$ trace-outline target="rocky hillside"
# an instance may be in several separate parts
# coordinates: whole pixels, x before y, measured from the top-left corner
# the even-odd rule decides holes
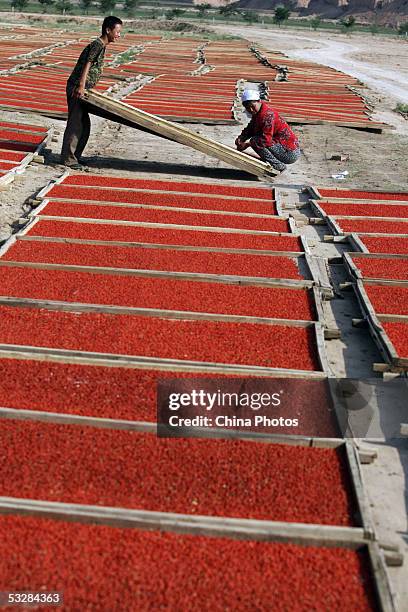
[[[283,4],[291,8],[292,11],[300,16],[307,16],[318,15],[323,18],[328,19],[337,19],[351,15],[354,15],[359,22],[364,23],[372,23],[375,19],[378,24],[397,25],[408,20],[408,0],[239,0],[236,4],[240,9],[274,10],[275,7]]]

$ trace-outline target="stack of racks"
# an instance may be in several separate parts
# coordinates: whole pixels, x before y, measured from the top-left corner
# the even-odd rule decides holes
[[[192,72],[198,68],[197,59],[198,48],[203,44],[194,39],[182,38],[161,41],[145,47],[144,51],[135,61],[121,65],[121,70],[127,73],[139,73],[155,75],[163,73],[170,74],[184,74]]]
[[[237,124],[233,114],[233,103],[236,93],[236,81],[220,79],[178,75],[166,75],[155,77],[157,78],[125,97],[122,101],[134,107],[175,122]]]
[[[351,244],[358,252],[345,254],[345,261],[355,282],[355,287],[360,303],[369,323],[372,334],[387,361],[394,368],[407,371],[408,367],[408,192],[392,192],[321,189],[313,188],[312,193],[315,199],[311,201],[315,211],[326,219],[334,234],[347,237]]]
[[[19,123],[7,122],[0,122],[0,186],[8,184],[13,181],[16,174],[21,174],[34,157],[40,154],[42,150],[46,145],[51,135],[52,130],[39,126]]]
[[[52,48],[47,53],[42,56],[42,60],[49,64],[71,71],[75,65],[78,58],[85,46],[96,38],[94,37],[84,39],[84,38],[68,41],[66,45]],[[115,60],[116,56],[130,51],[139,45],[148,43],[153,40],[160,40],[160,37],[144,35],[126,34],[123,38],[106,48],[105,57],[105,68],[104,73],[107,74],[106,65]],[[110,76],[114,76],[117,72],[108,70]]]
[[[355,447],[340,439],[328,387],[317,282],[313,277],[305,244],[282,215],[271,188],[67,174],[38,193],[38,205],[27,225],[5,244],[0,254],[0,378],[2,382],[0,485],[1,534],[0,589],[64,591],[64,605],[71,610],[90,606],[107,609],[199,609],[209,605],[214,609],[292,609],[304,601],[306,609],[340,606],[355,610],[393,610],[381,556],[369,521]],[[304,436],[245,436],[244,432],[225,432],[217,439],[156,439],[156,384],[159,379],[222,377],[240,385],[239,375],[250,378],[285,376],[299,379],[289,402],[301,418],[301,428],[284,434],[302,433],[302,427],[317,428],[325,438],[318,441]]]
[[[49,117],[66,118],[67,110],[65,89],[67,78],[67,72],[61,68],[36,66],[28,70],[22,70],[16,73],[0,75],[0,109],[34,113],[40,114]],[[96,87],[97,91],[106,92],[115,84],[113,80],[102,78]]]
[[[42,52],[48,50],[50,46],[65,42],[67,35],[62,33],[58,30],[47,30],[47,37],[45,41],[44,36],[44,30],[40,30],[33,28],[17,30],[13,28],[8,28],[0,33],[0,72],[10,70],[28,62],[31,56]]]
[[[197,122],[219,124],[237,123],[234,111],[234,103],[237,91],[237,81],[241,79],[250,79],[263,80],[271,77],[271,69],[263,67],[250,52],[247,43],[210,43],[181,39],[173,41],[166,41],[149,47],[133,62],[121,67],[125,73],[137,71],[154,76],[154,79],[126,97],[123,101],[132,106],[177,122]],[[171,63],[168,58],[171,52]],[[180,49],[180,40],[183,44]]]
[[[50,32],[50,38],[47,34],[47,46],[44,46],[44,35],[39,36],[32,34],[30,30],[26,41],[10,44],[10,40],[0,41],[5,47],[4,62],[4,70],[0,77],[0,109],[31,112],[57,118],[66,118],[67,112],[65,89],[68,71],[71,71],[88,40],[76,38],[72,40],[72,35],[57,33]],[[142,41],[147,42],[158,37],[129,35],[107,52],[107,61],[112,60],[116,55],[132,49],[136,45]],[[117,70],[107,70],[95,89],[101,92],[109,91],[117,81]],[[33,52],[38,65],[28,66],[27,64]],[[22,66],[18,71],[10,70]],[[0,58],[2,57],[0,45]]]

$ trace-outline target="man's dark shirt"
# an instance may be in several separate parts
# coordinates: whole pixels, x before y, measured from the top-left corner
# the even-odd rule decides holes
[[[82,73],[87,62],[91,62],[91,64],[85,86],[86,89],[90,89],[95,86],[101,77],[105,52],[105,47],[99,37],[85,47],[82,52],[68,80],[68,86],[73,87],[79,86]]]

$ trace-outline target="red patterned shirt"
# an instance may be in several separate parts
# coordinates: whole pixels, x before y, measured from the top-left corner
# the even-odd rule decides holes
[[[291,151],[295,150],[300,146],[296,136],[289,126],[279,114],[266,102],[262,101],[261,107],[258,113],[253,116],[249,124],[242,132],[240,136],[241,140],[245,141],[251,138],[251,147],[261,149],[272,146],[279,143],[286,149]]]

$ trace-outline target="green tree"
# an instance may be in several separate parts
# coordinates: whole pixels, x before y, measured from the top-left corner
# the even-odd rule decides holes
[[[50,7],[54,2],[54,0],[38,0],[41,5],[43,14],[44,13],[46,13],[48,7]]]
[[[178,8],[174,8],[166,12],[166,18],[170,20],[176,19],[182,16],[186,11],[185,9]]]
[[[70,0],[58,0],[55,5],[58,12],[62,14],[68,13],[72,12],[73,8],[73,7]]]
[[[404,22],[406,23],[401,24],[398,29],[398,33],[399,35],[403,35],[407,36],[408,34],[408,22]]]
[[[280,28],[282,24],[287,21],[289,17],[291,12],[289,8],[284,6],[277,6],[275,10],[273,19],[274,23],[278,24]]]
[[[111,15],[114,11],[116,4],[116,0],[99,0],[99,9],[101,13],[107,15]]]
[[[248,23],[252,23],[260,21],[259,20],[259,16],[258,14],[253,12],[254,11],[243,11],[241,14],[243,19]]]
[[[89,12],[89,10],[92,4],[92,0],[80,0],[80,6],[81,8],[85,13],[87,16]]]
[[[12,0],[11,5],[13,8],[19,11],[24,11],[28,4],[28,0]]]
[[[347,18],[343,19],[340,21],[341,27],[343,32],[351,34],[351,33],[355,26],[356,22],[356,20],[354,16],[350,16]]]
[[[211,4],[207,3],[203,3],[198,5],[197,4],[197,8],[199,13],[199,17],[203,17],[207,14],[209,9],[211,9]]]
[[[232,4],[227,4],[219,8],[218,11],[221,16],[227,17],[232,16],[232,15],[237,13],[236,3],[230,3]]]
[[[320,27],[321,23],[321,18],[319,16],[313,17],[310,22],[310,24],[314,31],[315,31]]]
[[[129,17],[133,17],[139,4],[139,0],[124,0],[124,9],[126,13]]]

